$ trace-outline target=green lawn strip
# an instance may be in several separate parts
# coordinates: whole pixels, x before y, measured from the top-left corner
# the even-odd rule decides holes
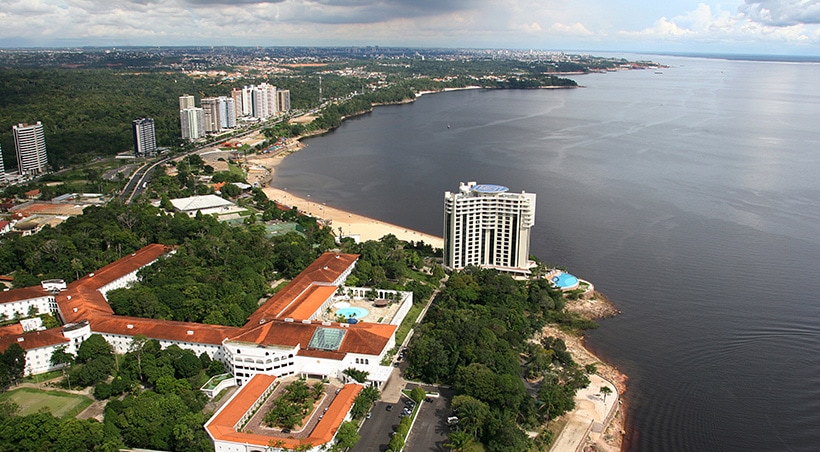
[[[48,372],[39,374],[32,376],[28,376],[23,378],[23,382],[28,383],[33,383],[37,384],[45,381],[60,377],[62,376],[62,371],[58,370]]]
[[[403,343],[410,330],[412,329],[417,319],[424,307],[423,305],[418,304],[414,304],[410,309],[407,314],[403,321],[397,330],[396,335],[396,344],[399,345]]]
[[[8,400],[13,402],[20,406],[19,415],[23,416],[36,413],[42,408],[46,408],[56,417],[65,419],[76,416],[91,404],[93,400],[84,396],[58,391],[45,391],[32,388],[19,388],[0,395],[0,400]]]

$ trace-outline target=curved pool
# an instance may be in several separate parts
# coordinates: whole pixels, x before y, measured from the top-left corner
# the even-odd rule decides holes
[[[563,272],[551,278],[551,281],[559,288],[564,290],[569,289],[576,289],[579,285],[579,280],[575,276],[568,273]]]
[[[340,315],[346,318],[352,318],[361,319],[365,317],[369,314],[369,310],[364,308],[358,307],[346,307],[336,310],[336,316]]]

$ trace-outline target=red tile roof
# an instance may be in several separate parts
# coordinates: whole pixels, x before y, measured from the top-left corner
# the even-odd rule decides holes
[[[151,244],[69,284],[66,290],[57,295],[56,300],[61,314],[65,323],[74,323],[84,320],[90,320],[94,317],[100,315],[108,316],[113,315],[113,311],[99,289],[112,282],[151,263],[171,250],[173,248],[158,244]]]
[[[33,287],[18,288],[0,292],[0,303],[4,303],[28,300],[49,295],[49,292],[42,288],[42,286],[31,286]]]
[[[128,335],[142,334],[152,339],[219,345],[226,339],[263,345],[299,346],[306,355],[342,359],[346,353],[380,355],[396,330],[396,326],[362,322],[344,327],[337,323],[314,321],[306,325],[298,320],[308,319],[337,290],[333,283],[357,261],[358,255],[325,253],[254,313],[247,324],[241,328],[164,320],[147,319],[115,315],[99,289],[123,276],[149,264],[172,249],[153,243],[70,284],[68,288],[55,296],[64,323],[77,323],[84,320],[89,321],[93,332]],[[338,350],[308,350],[309,341],[318,327],[342,329],[346,332]],[[24,300],[47,294],[41,287],[31,287],[0,293],[0,302]],[[0,329],[0,351],[4,349],[20,335]],[[53,343],[63,342],[61,329],[53,328],[47,335]],[[298,321],[285,322],[288,317]]]
[[[281,312],[277,313],[276,317],[282,319],[287,318],[291,318],[295,320],[308,320],[326,302],[335,294],[337,287],[332,285],[328,286],[322,286],[313,284],[305,291],[284,308]]]
[[[236,425],[275,380],[274,376],[256,375],[231,398],[221,410],[205,424],[205,428],[215,441],[228,441],[243,444],[250,444],[262,446],[268,446],[272,441],[280,443],[282,447],[293,449],[306,445],[318,446],[330,442],[347,415],[361,390],[362,386],[355,384],[345,385],[335,397],[322,418],[316,425],[307,438],[298,439],[294,438],[284,438],[254,433],[239,432],[234,429]]]
[[[99,291],[88,288],[78,288],[69,286],[69,290],[63,291],[55,297],[62,318],[65,323],[77,323],[83,320],[88,320],[93,317],[102,316],[109,316],[113,315],[113,311],[103,295]]]
[[[362,322],[344,327],[334,322],[326,322],[329,326],[317,321],[306,324],[299,322],[288,322],[275,320],[251,329],[243,328],[244,332],[231,338],[232,341],[252,343],[267,345],[300,346],[300,354],[307,353],[310,340],[316,329],[320,327],[324,328],[343,329],[346,333],[338,350],[329,352],[334,359],[339,359],[346,353],[353,353],[379,355],[383,350],[397,328],[395,325]]]
[[[26,351],[42,347],[50,346],[70,342],[64,335],[63,337],[62,328],[52,328],[50,329],[20,334],[4,334],[11,332],[10,330],[0,332],[0,350],[6,350],[11,344],[16,343],[22,347]]]
[[[330,253],[324,253],[297,276],[286,286],[278,292],[250,316],[249,324],[257,325],[261,319],[270,320],[277,318],[298,298],[313,285],[328,285],[333,283],[336,279],[356,262],[359,255]]]
[[[137,270],[149,264],[172,250],[172,248],[161,244],[152,244],[144,247],[139,250],[112,263],[71,283],[69,289],[73,287],[94,288],[92,289],[97,290],[110,283],[129,273]]]
[[[151,339],[157,339],[206,344],[220,345],[225,339],[235,335],[239,332],[239,328],[225,326],[166,320],[150,319],[113,315],[99,315],[90,318],[91,330],[95,332],[114,334],[131,335],[141,334]]]

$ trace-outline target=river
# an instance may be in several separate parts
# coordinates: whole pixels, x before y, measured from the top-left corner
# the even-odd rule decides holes
[[[327,204],[441,236],[443,192],[457,189],[460,181],[499,184],[538,195],[531,253],[592,282],[624,312],[587,334],[587,345],[630,377],[627,400],[627,443],[629,450],[767,450],[816,450],[820,442],[820,196],[820,136],[817,132],[820,104],[820,64],[786,63],[652,56],[654,60],[671,66],[660,71],[640,70],[572,77],[584,88],[569,90],[472,90],[426,95],[413,104],[375,108],[375,112],[351,119],[327,135],[306,140],[308,147],[278,165],[273,184]]]

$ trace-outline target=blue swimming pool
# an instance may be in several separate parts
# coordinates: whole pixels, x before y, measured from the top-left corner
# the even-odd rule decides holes
[[[369,310],[359,307],[344,307],[346,308],[341,308],[336,311],[336,315],[340,315],[346,318],[352,318],[361,319],[365,317],[369,314]]]
[[[576,288],[579,284],[577,277],[567,273],[562,272],[556,276],[552,277],[552,281],[558,288],[565,289],[572,289]]]

